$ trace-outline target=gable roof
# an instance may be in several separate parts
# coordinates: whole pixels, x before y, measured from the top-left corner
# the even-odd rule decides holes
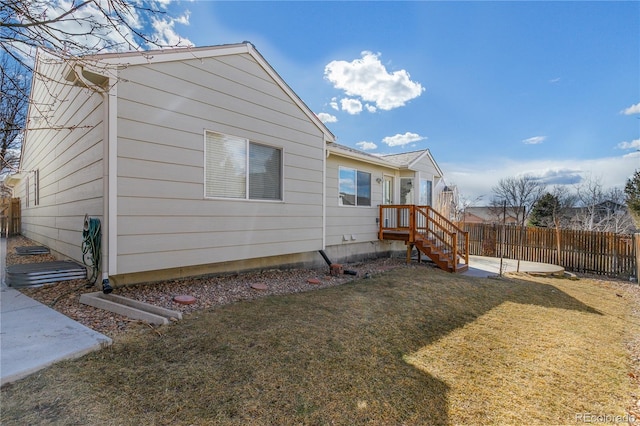
[[[442,171],[438,165],[435,161],[428,148],[424,150],[422,150],[397,154],[392,154],[384,155],[381,157],[398,165],[401,168],[411,169],[420,161],[425,157],[428,157],[438,172],[440,178],[444,175]]]
[[[135,51],[116,53],[108,53],[79,57],[77,63],[83,67],[94,62],[101,65],[113,65],[119,67],[186,60],[199,59],[230,55],[247,54],[253,58],[315,125],[325,136],[327,142],[335,142],[335,136],[284,80],[259,52],[252,43],[246,41],[241,43],[199,47],[190,47],[154,50],[140,52]]]
[[[392,154],[382,155],[382,157],[391,162],[398,165],[400,167],[409,167],[409,164],[413,164],[416,160],[423,156],[426,150],[422,150],[420,151],[416,151],[396,154]]]
[[[431,161],[438,172],[440,177],[443,177],[443,173],[431,155],[429,149],[397,154],[375,155],[333,142],[327,144],[327,148],[330,153],[371,163],[384,166],[395,169],[403,169],[412,170],[417,163],[426,157]]]
[[[374,164],[396,169],[398,168],[395,164],[390,162],[379,156],[375,155],[333,142],[326,145],[328,151],[333,154],[345,157],[359,160]]]

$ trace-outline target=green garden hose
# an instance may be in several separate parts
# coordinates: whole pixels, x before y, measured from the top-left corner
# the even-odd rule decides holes
[[[101,262],[101,224],[99,219],[86,216],[82,235],[83,237],[82,243],[83,263],[91,270],[91,274],[88,277],[88,282],[87,286],[93,286],[98,279]]]

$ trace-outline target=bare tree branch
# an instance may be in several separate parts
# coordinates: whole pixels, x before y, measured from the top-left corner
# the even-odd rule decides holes
[[[32,76],[45,81],[50,78],[40,71],[35,63],[36,49],[46,49],[59,61],[91,63],[91,56],[100,53],[118,51],[173,47],[191,44],[180,40],[174,42],[163,39],[177,37],[155,36],[147,31],[151,24],[166,14],[161,9],[161,2],[152,0],[51,0],[0,0],[0,62],[3,86],[0,90],[2,114],[0,141],[0,170],[4,172],[12,168],[17,161],[13,156],[19,153],[23,132],[28,125],[33,129],[47,128],[64,129],[55,123],[48,122],[50,106],[31,103],[31,115],[40,121],[30,123],[26,118],[29,83]],[[44,87],[55,102],[59,101],[47,83]],[[69,84],[75,83],[62,81],[56,83]],[[69,126],[64,128],[73,129],[78,127]]]
[[[492,189],[495,197],[492,203],[495,207],[501,207],[505,202],[509,214],[515,217],[517,223],[524,226],[527,214],[531,211],[533,205],[541,198],[547,186],[528,174],[520,177],[512,177],[500,179],[497,186]]]
[[[28,100],[29,85],[26,76],[22,75],[20,67],[8,57],[3,55],[0,62],[0,176],[5,175],[8,171],[17,170],[19,160],[20,146],[26,121],[26,107]]]

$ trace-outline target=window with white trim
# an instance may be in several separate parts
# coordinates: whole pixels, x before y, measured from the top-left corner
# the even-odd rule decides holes
[[[425,179],[420,179],[420,188],[419,201],[420,205],[425,206],[432,206],[432,181]]]
[[[39,169],[34,170],[34,205],[37,206],[40,204],[40,180]]]
[[[371,206],[371,175],[370,173],[344,167],[339,167],[339,204],[343,206]]]
[[[227,198],[261,200],[282,200],[282,149],[252,142],[246,139],[214,132],[205,131],[205,196],[212,198]]]

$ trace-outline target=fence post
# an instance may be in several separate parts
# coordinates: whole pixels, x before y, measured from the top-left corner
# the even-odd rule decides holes
[[[634,240],[635,244],[634,245],[635,257],[636,277],[635,275],[636,280],[636,283],[640,284],[640,233],[635,233],[634,236]]]

